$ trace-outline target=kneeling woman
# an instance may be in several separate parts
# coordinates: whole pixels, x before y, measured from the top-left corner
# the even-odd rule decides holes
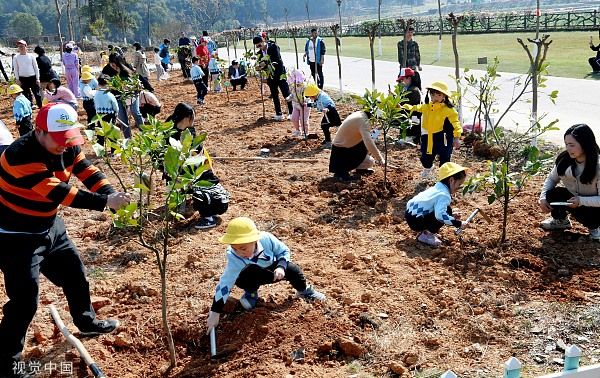
[[[329,171],[334,174],[334,177],[343,181],[347,181],[351,179],[349,172],[356,169],[356,173],[366,173],[370,172],[375,163],[384,164],[384,159],[370,135],[369,120],[365,112],[358,111],[351,114],[343,121],[336,134],[333,140],[330,158]]]
[[[553,230],[571,228],[571,223],[568,214],[588,229],[592,240],[600,241],[600,172],[599,155],[600,151],[594,135],[590,127],[584,124],[579,124],[571,127],[565,132],[564,139],[567,151],[562,152],[556,159],[554,168],[544,183],[540,197],[539,204],[543,212],[551,212],[551,217],[541,223],[542,229]],[[564,186],[557,186],[561,181]]]

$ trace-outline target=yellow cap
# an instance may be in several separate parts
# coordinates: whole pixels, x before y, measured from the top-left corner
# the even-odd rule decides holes
[[[311,83],[307,85],[304,91],[304,96],[309,97],[313,96],[317,96],[320,92],[320,90],[316,84],[312,83]]]
[[[90,80],[94,78],[94,75],[90,73],[92,72],[87,71],[83,71],[81,77],[82,80]]]
[[[15,94],[23,92],[22,88],[19,85],[15,84],[11,84],[7,89],[7,93],[10,94]]]
[[[430,85],[431,86],[426,87],[426,89],[432,89],[440,92],[444,94],[448,97],[450,97],[450,94],[448,86],[446,83],[439,81],[440,82],[435,82]]]
[[[84,72],[91,72],[92,70],[91,66],[87,65],[83,65],[81,68],[81,72],[83,73]]]
[[[457,173],[462,171],[466,171],[466,168],[460,165],[452,162],[448,162],[443,164],[440,168],[438,175],[438,180],[440,181]]]
[[[242,244],[254,242],[260,238],[260,234],[254,222],[250,218],[244,217],[238,217],[229,222],[224,235],[218,239],[220,243],[227,244]]]

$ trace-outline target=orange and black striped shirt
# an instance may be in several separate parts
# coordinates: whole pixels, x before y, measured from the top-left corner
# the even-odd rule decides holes
[[[50,154],[37,140],[33,131],[18,139],[9,146],[0,157],[0,229],[11,232],[20,232],[37,233],[46,231],[52,226],[58,210],[59,205],[102,211],[106,207],[108,197],[114,190],[102,172],[88,161],[79,146],[67,148],[62,155]],[[89,190],[82,190],[68,183],[71,175],[75,175]]]

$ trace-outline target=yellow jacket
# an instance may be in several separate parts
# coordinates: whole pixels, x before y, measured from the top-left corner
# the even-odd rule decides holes
[[[443,131],[446,117],[453,126],[453,136],[456,138],[461,136],[462,132],[462,127],[459,120],[457,111],[453,108],[450,108],[443,103],[431,103],[427,104],[412,105],[406,104],[402,107],[408,110],[422,113],[421,124],[422,128],[427,131],[427,154],[432,154],[433,144],[433,134]]]

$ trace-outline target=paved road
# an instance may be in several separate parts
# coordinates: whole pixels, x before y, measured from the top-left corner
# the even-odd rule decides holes
[[[554,77],[549,77],[544,91],[558,90],[559,94],[555,106],[544,94],[539,97],[538,114],[546,114],[544,119],[548,122],[555,119],[559,120],[558,124],[559,130],[549,132],[544,138],[555,143],[562,144],[564,131],[570,126],[576,123],[585,123],[589,125],[596,131],[596,135],[600,138],[600,117],[596,114],[600,109],[600,82],[589,80]],[[356,94],[363,94],[366,88],[371,89],[371,64],[370,59],[366,59],[347,57],[341,57],[344,92],[350,92]],[[376,79],[375,86],[379,91],[387,90],[388,85],[394,85],[399,69],[396,63],[392,62],[376,60]],[[454,74],[454,68],[424,65],[421,74],[423,85],[425,86],[435,81],[446,81],[454,91],[456,87],[452,78]],[[513,129],[522,130],[528,126],[531,105],[525,101],[514,106],[513,110],[502,122],[503,126]],[[504,111],[511,100],[514,86],[514,82],[518,75],[513,73],[502,73],[497,83],[500,88],[498,95],[498,110]],[[338,70],[337,59],[335,55],[326,55],[324,67],[325,87],[339,90]],[[281,53],[287,68],[295,67],[296,61],[294,53]],[[465,116],[465,122],[468,122],[473,111],[465,108],[463,112]],[[309,73],[308,66],[303,63],[300,55],[300,68]],[[222,48],[219,55],[223,58],[227,59],[227,52]],[[484,71],[472,70],[468,72],[477,75],[482,75]],[[473,96],[467,96],[465,103],[473,102]],[[531,95],[525,94],[526,99],[530,99]]]

